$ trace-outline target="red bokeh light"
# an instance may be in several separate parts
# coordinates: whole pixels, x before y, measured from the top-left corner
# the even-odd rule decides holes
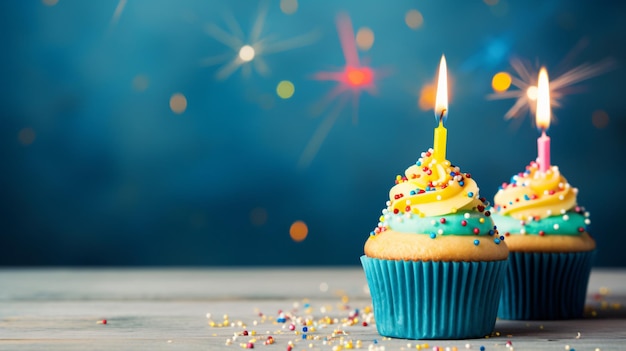
[[[345,78],[344,82],[354,87],[367,86],[372,84],[373,80],[373,72],[371,68],[367,67],[358,67],[360,68],[355,67],[347,66],[344,73],[345,74]]]

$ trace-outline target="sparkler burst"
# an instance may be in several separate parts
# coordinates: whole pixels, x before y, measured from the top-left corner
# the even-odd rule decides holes
[[[371,94],[377,94],[375,79],[381,75],[368,66],[360,62],[357,50],[355,36],[350,18],[346,15],[339,15],[336,21],[340,42],[346,64],[340,71],[326,72],[319,72],[314,75],[314,79],[337,82],[337,84],[323,99],[318,110],[322,112],[334,101],[335,104],[313,135],[302,154],[298,163],[299,167],[304,168],[308,166],[314,158],[326,137],[347,103],[351,100],[353,108],[352,113],[354,124],[358,119],[358,109],[360,93],[367,91]]]
[[[511,59],[511,66],[518,77],[510,76],[510,84],[520,89],[517,90],[505,91],[493,93],[487,96],[488,100],[505,99],[516,99],[514,105],[509,109],[505,115],[505,119],[509,119],[523,117],[529,112],[534,114],[536,109],[538,75],[539,69],[535,68],[527,62],[520,59]],[[595,64],[583,64],[572,69],[555,78],[550,81],[550,107],[561,107],[561,99],[567,95],[575,92],[571,87],[575,84],[590,78],[597,76],[610,70],[614,67],[614,60],[607,59]]]
[[[262,55],[275,53],[309,45],[318,39],[320,33],[316,31],[281,41],[272,41],[270,37],[261,37],[268,9],[266,3],[260,3],[259,10],[249,35],[245,35],[237,21],[230,12],[224,15],[227,31],[213,23],[206,25],[205,31],[209,36],[230,48],[233,51],[219,55],[208,57],[202,60],[201,64],[205,66],[222,65],[216,73],[216,79],[221,80],[226,79],[241,67],[245,77],[249,76],[253,69],[262,76],[269,76],[269,68]]]

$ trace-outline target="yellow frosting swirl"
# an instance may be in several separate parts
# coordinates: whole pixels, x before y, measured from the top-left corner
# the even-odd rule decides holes
[[[576,206],[578,189],[570,186],[566,179],[561,175],[557,166],[552,166],[547,172],[541,172],[535,162],[530,163],[523,172],[513,176],[510,183],[504,183],[494,197],[494,207],[498,214],[507,215],[521,220],[540,219],[566,212]]]
[[[416,164],[406,169],[404,177],[397,175],[396,180],[396,185],[390,189],[390,201],[388,209],[396,213],[411,213],[423,216],[437,216],[456,212],[460,210],[470,210],[485,206],[478,198],[479,189],[476,183],[472,178],[470,174],[462,173],[459,168],[454,166],[447,160],[439,161],[433,158],[433,152],[431,148],[429,151],[422,153]]]

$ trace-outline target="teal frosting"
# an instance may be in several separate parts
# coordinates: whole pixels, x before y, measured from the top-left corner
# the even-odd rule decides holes
[[[488,211],[483,212],[473,211],[460,211],[454,214],[448,214],[439,216],[423,217],[416,215],[412,215],[408,218],[402,214],[387,214],[385,217],[385,223],[389,228],[399,232],[434,235],[495,235],[494,223]],[[478,234],[474,231],[478,228]]]
[[[537,235],[541,232],[546,235],[579,235],[587,229],[588,220],[585,214],[576,212],[572,210],[562,214],[550,216],[542,219],[537,220],[523,221],[512,217],[495,214],[492,217],[500,233],[504,234],[508,233],[515,234],[519,233]]]

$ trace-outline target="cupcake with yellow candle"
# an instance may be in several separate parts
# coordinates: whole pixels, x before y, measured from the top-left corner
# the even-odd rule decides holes
[[[445,154],[446,130],[443,125],[444,109],[438,114],[439,127],[435,129],[435,148],[422,153],[420,158],[401,175],[397,176],[378,224],[367,239],[361,259],[372,298],[377,330],[383,336],[413,339],[458,339],[483,337],[491,333],[495,323],[503,276],[507,264],[508,248],[495,228],[485,199],[480,197],[478,186],[472,177],[446,159]]]
[[[499,318],[528,320],[545,319],[568,319],[582,316],[593,255],[596,244],[587,231],[590,216],[577,202],[578,189],[570,185],[557,166],[550,165],[550,140],[545,133],[550,120],[548,77],[543,68],[539,74],[537,116],[537,125],[544,130],[538,141],[539,155],[536,162],[531,162],[524,171],[513,176],[509,183],[502,184],[494,198],[494,220],[500,232],[505,235],[510,252],[509,262],[498,314]]]

